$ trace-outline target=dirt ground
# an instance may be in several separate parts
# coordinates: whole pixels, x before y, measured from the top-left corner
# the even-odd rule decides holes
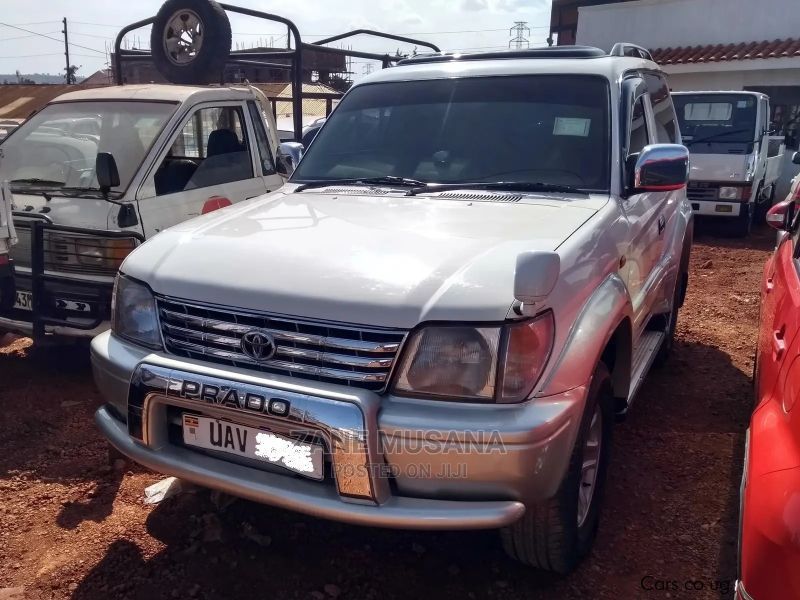
[[[752,405],[750,381],[757,325],[759,277],[775,236],[762,229],[745,241],[721,239],[699,231],[692,256],[690,293],[680,319],[676,349],[666,367],[651,374],[627,421],[618,425],[602,523],[593,552],[577,572],[566,578],[543,576],[506,560],[494,532],[450,533],[397,532],[339,525],[241,501],[226,506],[213,503],[208,492],[186,493],[153,507],[143,504],[143,489],[160,478],[142,468],[121,464],[109,467],[106,448],[93,424],[92,413],[101,404],[86,358],[73,352],[41,360],[30,356],[28,340],[16,340],[0,351],[0,600],[44,599],[281,598],[493,598],[597,598],[618,599],[731,597],[735,577],[738,492],[745,431]]]

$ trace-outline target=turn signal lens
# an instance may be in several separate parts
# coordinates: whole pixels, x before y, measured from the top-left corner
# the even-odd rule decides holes
[[[502,382],[498,402],[505,403],[520,402],[528,398],[545,368],[553,346],[554,336],[554,320],[552,311],[548,311],[534,319],[509,325],[506,327],[505,343],[502,355],[503,361],[500,373]]]

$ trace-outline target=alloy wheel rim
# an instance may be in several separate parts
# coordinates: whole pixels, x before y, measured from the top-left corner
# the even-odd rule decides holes
[[[581,475],[580,479],[577,518],[579,528],[583,526],[588,517],[596,489],[601,454],[603,425],[600,407],[596,406],[584,444],[582,455]]]
[[[165,26],[163,40],[165,53],[169,61],[177,65],[185,65],[193,61],[199,53],[203,43],[203,34],[202,21],[196,13],[190,10],[181,10],[172,15]]]

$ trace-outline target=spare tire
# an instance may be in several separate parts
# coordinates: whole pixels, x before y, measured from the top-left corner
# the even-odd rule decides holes
[[[221,83],[225,64],[230,54],[232,37],[230,23],[224,10],[215,0],[167,0],[161,7],[152,26],[151,37],[151,52],[156,68],[170,83],[187,84]]]

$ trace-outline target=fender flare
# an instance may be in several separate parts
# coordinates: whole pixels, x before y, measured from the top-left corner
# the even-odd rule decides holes
[[[612,370],[612,379],[615,397],[627,397],[629,391],[631,366],[633,313],[631,300],[626,286],[618,273],[611,273],[584,304],[568,335],[560,354],[556,357],[538,396],[550,396],[588,383],[610,340],[620,331],[624,336],[617,350],[617,361]]]

